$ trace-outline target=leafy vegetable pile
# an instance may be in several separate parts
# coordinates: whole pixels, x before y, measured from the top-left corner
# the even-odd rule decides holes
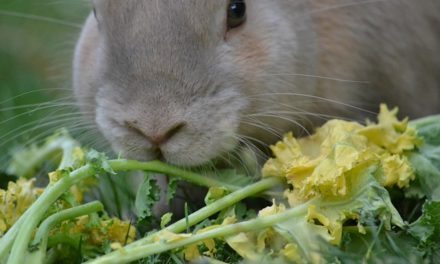
[[[220,178],[208,177],[159,162],[141,162],[121,159],[109,160],[101,153],[86,150],[64,132],[58,133],[41,146],[24,149],[16,154],[7,173],[19,176],[0,192],[0,263],[125,263],[138,260],[142,263],[184,263],[188,261],[205,260],[209,263],[326,263],[341,262],[434,263],[440,256],[440,115],[409,122],[396,119],[397,109],[391,111],[382,104],[377,123],[369,122],[365,125],[339,120],[331,120],[317,130],[315,134],[298,140],[290,134],[271,148],[275,157],[268,160],[262,170],[263,178],[252,183],[228,170],[224,173],[243,180],[233,182]],[[146,171],[144,183],[140,186],[136,202],[138,225],[108,216],[100,202],[84,203],[84,195],[98,183],[100,175],[117,173],[123,171]],[[162,174],[171,177],[167,198],[172,200],[179,180],[210,188],[205,200],[206,206],[192,213],[187,210],[184,218],[171,224],[172,213],[162,216],[159,230],[152,230],[145,234],[140,234],[145,219],[153,217],[152,207],[160,198],[160,192],[151,174]],[[50,174],[46,189],[35,186],[37,168],[48,161],[59,163],[58,169]],[[255,209],[243,200],[257,195],[271,202],[271,206]]]

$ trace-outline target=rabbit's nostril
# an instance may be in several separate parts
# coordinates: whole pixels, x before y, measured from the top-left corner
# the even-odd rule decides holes
[[[173,126],[169,129],[164,132],[151,135],[146,135],[147,139],[153,144],[156,146],[159,146],[165,143],[178,133],[185,125],[185,123],[180,123]]]

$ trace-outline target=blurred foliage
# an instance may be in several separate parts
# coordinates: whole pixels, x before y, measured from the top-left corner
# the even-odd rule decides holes
[[[51,133],[62,125],[60,112],[66,112],[65,105],[56,104],[60,98],[67,98],[70,94],[70,86],[71,62],[74,45],[81,27],[90,7],[88,1],[50,0],[0,0],[0,7],[0,143],[1,163],[0,168],[4,167],[5,160],[12,147],[32,141]],[[64,101],[68,101],[73,102],[72,98]]]

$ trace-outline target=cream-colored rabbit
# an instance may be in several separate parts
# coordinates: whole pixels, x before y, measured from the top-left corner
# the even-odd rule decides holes
[[[94,0],[94,12],[88,18],[77,46],[74,65],[74,91],[82,110],[92,113],[99,129],[117,151],[127,157],[146,160],[161,157],[171,163],[188,166],[202,164],[233,148],[239,143],[273,143],[275,135],[292,129],[298,131],[334,116],[363,120],[369,114],[359,109],[376,110],[381,101],[400,108],[403,115],[417,116],[440,112],[440,0],[434,0],[247,0]]]

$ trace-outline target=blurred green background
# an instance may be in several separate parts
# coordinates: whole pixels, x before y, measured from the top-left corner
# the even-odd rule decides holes
[[[18,148],[40,143],[61,128],[67,128],[75,139],[85,142],[86,146],[101,149],[98,142],[103,139],[96,136],[96,130],[91,129],[82,122],[80,112],[76,109],[74,100],[71,94],[71,82],[72,60],[75,44],[79,36],[82,25],[90,10],[90,2],[86,0],[0,0],[0,173],[6,170],[11,154]],[[116,177],[107,175],[101,178],[99,187],[94,190],[91,199],[100,199],[104,204],[108,213],[129,218],[132,210],[133,190],[127,189],[126,179],[120,175]],[[0,182],[6,184],[8,180],[14,180],[9,176],[2,174]]]
[[[17,145],[39,140],[52,133],[58,128],[63,126],[70,116],[62,113],[72,113],[71,106],[68,106],[74,102],[70,97],[70,87],[71,63],[74,46],[79,34],[81,25],[90,9],[89,1],[75,0],[0,0],[0,150],[1,156],[0,160],[3,166],[10,150]],[[61,97],[68,103],[61,104]]]

